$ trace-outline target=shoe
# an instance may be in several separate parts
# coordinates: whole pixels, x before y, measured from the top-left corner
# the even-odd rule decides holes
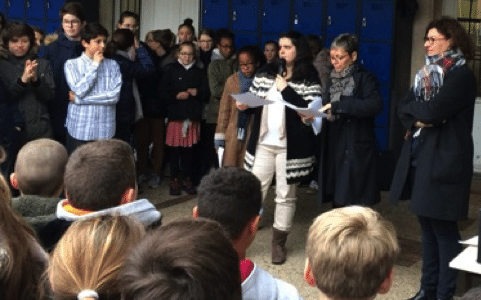
[[[181,189],[180,184],[177,178],[172,178],[170,182],[170,195],[181,195]]]
[[[273,228],[272,245],[272,255],[271,259],[273,264],[284,264],[286,260],[287,251],[286,246],[287,237],[289,233],[289,232],[279,230],[275,228]]]
[[[437,299],[436,294],[437,294],[436,291],[432,290],[426,290],[420,289],[416,294],[416,295],[411,298],[405,299],[408,300],[435,300]]]
[[[159,187],[161,181],[160,176],[156,173],[152,173],[150,178],[149,181],[149,187],[153,189]]]
[[[188,193],[186,194],[193,195],[198,194],[192,182],[189,177],[185,177],[182,183],[182,189]]]

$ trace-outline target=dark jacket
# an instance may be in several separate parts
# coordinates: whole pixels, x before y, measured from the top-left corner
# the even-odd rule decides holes
[[[319,194],[321,203],[327,201],[322,197],[327,194],[333,196],[334,202],[339,205],[372,205],[380,201],[380,194],[376,179],[374,121],[374,117],[382,111],[382,98],[380,94],[376,77],[370,72],[359,65],[353,74],[355,86],[352,96],[341,96],[340,101],[333,102],[331,110],[333,115],[338,117],[332,122],[325,120],[323,126],[325,137],[323,141],[319,172],[319,181],[320,185]],[[329,94],[325,101],[330,103]]]
[[[152,60],[146,49],[140,46],[137,50],[137,59],[133,61],[119,54],[115,54],[112,58],[118,63],[122,77],[122,84],[119,101],[116,106],[116,118],[117,122],[128,123],[133,124],[135,120],[135,100],[133,90],[133,83],[135,79],[138,82],[155,74],[156,70]]]
[[[426,102],[416,101],[412,89],[402,100],[398,106],[398,115],[404,127],[409,132],[414,131],[413,125],[417,120],[435,127],[423,128],[419,137],[420,145],[417,157],[417,163],[412,184],[412,194],[407,191],[407,195],[411,196],[410,208],[412,212],[420,216],[443,220],[456,221],[467,217],[471,181],[473,170],[473,146],[472,133],[474,109],[477,83],[474,75],[467,65],[447,73],[443,85],[436,96]],[[402,196],[404,190],[410,186],[408,176],[411,169],[411,151],[412,139],[407,135],[394,175],[390,193],[390,198],[393,203],[397,203]]]
[[[60,200],[59,198],[51,198],[43,197],[32,195],[23,195],[12,199],[12,206],[24,219],[35,231],[38,235],[48,223],[56,219],[56,213],[57,205]]]
[[[141,98],[142,108],[144,117],[157,118],[166,118],[166,109],[164,104],[159,96],[159,92],[158,92],[161,80],[162,72],[162,63],[167,56],[168,55],[159,56],[154,52],[150,50],[147,45],[146,48],[153,62],[155,70],[151,75],[146,78],[137,82]]]
[[[54,96],[54,86],[52,70],[49,61],[41,58],[36,58],[38,65],[36,69],[37,75],[37,82],[24,84],[20,79],[23,74],[27,57],[18,58],[8,53],[3,53],[4,56],[0,59],[0,75],[1,79],[10,92],[12,99],[16,102],[25,122],[25,130],[22,131],[22,142],[25,143],[34,139],[52,137],[52,129],[49,116],[47,104]]]
[[[208,99],[208,88],[207,79],[204,72],[196,66],[194,65],[187,70],[178,61],[168,66],[162,79],[160,91],[162,97],[168,107],[168,116],[169,121],[174,120],[184,120],[189,119],[193,121],[201,121],[202,117],[202,106]],[[179,100],[175,98],[179,92],[187,91],[190,88],[197,88],[197,94],[195,97],[191,96],[185,100]]]
[[[65,119],[66,121],[68,102],[68,93],[70,89],[66,81],[64,70],[64,65],[67,60],[79,57],[84,52],[80,42],[69,40],[62,32],[56,41],[45,47],[41,48],[39,55],[44,58],[50,61],[53,72],[55,87],[55,95],[48,107],[55,138],[63,142],[66,136]]]
[[[5,86],[1,80],[0,83],[0,145],[10,145],[18,139],[18,133],[15,127],[24,128],[25,124],[17,104],[13,100],[8,90]]]

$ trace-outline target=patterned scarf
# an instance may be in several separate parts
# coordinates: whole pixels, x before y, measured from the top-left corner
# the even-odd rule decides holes
[[[246,132],[249,121],[249,114],[245,111],[239,111],[238,113],[237,126],[237,139],[241,141],[245,140],[246,136]],[[238,75],[240,82],[240,93],[244,93],[249,91],[249,89],[252,84],[254,77],[254,76],[249,77],[251,78],[246,77],[239,69],[238,74]]]
[[[440,55],[426,56],[426,65],[418,71],[415,77],[414,90],[416,101],[428,101],[438,93],[443,84],[445,75],[450,71],[455,69],[465,64],[466,61],[461,51],[459,50],[448,50],[441,54]]]
[[[337,73],[334,68],[331,72],[330,76],[331,80],[330,95],[330,99],[331,103],[334,102],[340,101],[341,96],[352,96],[355,85],[353,77],[353,73],[357,70],[357,64],[353,64]],[[332,115],[329,121],[335,121],[340,117],[337,115]]]

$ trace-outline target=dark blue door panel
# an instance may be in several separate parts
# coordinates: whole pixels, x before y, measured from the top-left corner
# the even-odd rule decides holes
[[[362,1],[362,10],[361,25],[360,38],[364,39],[383,40],[388,41],[393,38],[393,18],[394,2],[390,1],[368,0],[370,1]]]
[[[202,28],[210,28],[214,29],[223,28],[228,28],[228,1],[224,0],[204,0],[202,10]]]
[[[53,33],[58,29],[62,26],[61,25],[60,22],[48,22],[46,27],[47,27],[46,29],[48,33]]]
[[[380,83],[389,83],[391,75],[391,44],[383,43],[361,43],[360,47],[359,58],[361,63],[369,70],[375,73]]]
[[[19,20],[20,19],[24,19],[24,1],[22,0],[8,0],[7,3],[8,11],[8,15],[9,19],[15,19]]]
[[[45,29],[44,26],[44,22],[42,20],[38,19],[28,19],[27,22],[27,24],[40,28],[44,30]]]
[[[389,90],[388,86],[384,86],[379,88],[383,99],[383,109],[381,113],[375,117],[375,123],[376,127],[388,127],[389,123]]]
[[[5,2],[4,0],[0,0],[0,11],[3,12],[1,13],[5,15],[6,12],[5,7],[6,9]]]
[[[383,152],[387,150],[388,150],[389,143],[388,134],[389,129],[387,128],[376,128],[378,127],[374,128],[375,134],[375,147],[377,152]]]
[[[356,33],[357,10],[357,6],[358,2],[354,0],[331,0],[328,4],[326,25],[327,31],[327,36],[330,41],[337,36],[342,33]]]
[[[287,31],[291,27],[289,22],[290,18],[290,0],[265,0],[263,9],[262,14],[262,33],[282,33]]]
[[[237,48],[239,49],[244,46],[249,45],[256,45],[257,43],[257,37],[254,33],[254,35],[240,34],[236,34],[235,39],[235,43]]]
[[[253,31],[253,32],[258,30],[259,10],[260,6],[258,0],[233,0],[232,25],[232,29],[235,30],[249,31]]]
[[[298,31],[304,34],[312,34],[321,35],[321,27],[323,12],[322,13],[323,4],[321,0],[295,0],[295,6],[293,28]]]
[[[59,13],[60,9],[63,5],[64,4],[64,0],[46,0],[46,5],[45,3],[47,10],[47,18],[50,20],[58,20],[59,18]]]
[[[28,19],[33,18],[43,19],[43,11],[44,5],[43,0],[27,0],[26,3],[27,13],[27,17]]]

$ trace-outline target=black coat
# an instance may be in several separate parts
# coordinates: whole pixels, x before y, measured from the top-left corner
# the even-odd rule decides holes
[[[324,135],[319,172],[319,181],[320,185],[319,194],[320,203],[327,202],[324,196],[328,195],[333,196],[333,201],[339,205],[372,205],[380,201],[380,194],[376,177],[376,163],[374,125],[374,117],[382,111],[382,98],[380,94],[377,79],[372,73],[359,66],[355,71],[353,75],[355,86],[352,96],[341,96],[340,101],[332,103],[331,113],[339,118],[332,122],[325,120],[323,126]],[[325,102],[330,101],[329,94]]]
[[[420,216],[436,219],[456,221],[467,217],[471,181],[473,170],[473,146],[472,133],[474,109],[477,82],[474,75],[467,65],[465,65],[448,73],[438,94],[426,102],[416,101],[412,90],[403,98],[398,107],[398,115],[404,127],[409,131],[413,130],[413,126],[416,121],[435,125],[431,128],[424,128],[419,137],[421,145],[418,153],[412,188],[410,208],[412,212]],[[412,138],[406,138],[399,158],[391,187],[390,198],[393,203],[397,203],[406,188],[410,186],[408,177],[411,167],[411,150]]]

